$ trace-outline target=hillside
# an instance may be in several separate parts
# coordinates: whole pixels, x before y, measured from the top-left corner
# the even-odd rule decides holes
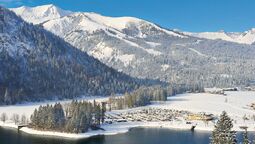
[[[0,90],[0,104],[11,104],[26,101],[35,101],[49,99],[56,99],[71,98],[83,95],[108,95],[112,93],[122,93],[133,90],[146,81],[132,78],[105,65],[100,62],[86,53],[72,46],[60,38],[45,30],[40,26],[36,26],[26,23],[14,13],[0,6]]]

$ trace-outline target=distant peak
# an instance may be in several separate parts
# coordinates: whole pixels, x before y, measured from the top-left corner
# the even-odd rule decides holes
[[[28,6],[20,6],[22,7],[18,7],[21,8],[28,8]]]
[[[220,33],[226,33],[224,32],[226,31],[222,30],[217,31]]]
[[[22,17],[28,22],[34,23],[35,24],[39,24],[44,22],[50,20],[62,17],[68,15],[72,14],[73,12],[66,10],[64,10],[52,4],[46,4],[48,5],[43,5],[34,7],[30,7],[24,6],[17,8],[12,8],[11,10],[15,12],[16,14],[21,16]]]
[[[53,4],[45,4],[47,5],[42,5],[34,7],[32,8],[40,7],[53,8],[59,8]]]
[[[57,7],[53,4],[48,4],[49,7]],[[47,5],[46,4],[46,6],[47,6]]]
[[[17,8],[11,8],[12,10],[19,9],[32,9],[36,11],[34,12],[42,13],[40,12],[46,11],[50,9],[51,9],[61,12],[67,11],[65,12],[69,12],[71,11],[64,10],[60,8],[59,7],[54,5],[55,4],[48,4],[44,5],[41,5],[33,7],[26,6],[22,6]]]
[[[41,5],[32,7],[23,5],[24,6],[22,6],[15,8],[10,8],[13,9],[21,9],[19,8],[28,9],[32,9],[45,8],[45,9],[48,8],[58,8],[58,7],[52,4],[47,4],[45,5]]]
[[[255,34],[255,28],[251,28],[251,29],[244,32],[243,35],[251,34]]]
[[[61,11],[65,11],[60,8],[52,4],[47,4],[49,5],[45,5],[34,7],[32,8],[40,10],[45,10],[46,11],[52,9],[50,10]]]
[[[249,31],[255,32],[255,28],[253,28]]]

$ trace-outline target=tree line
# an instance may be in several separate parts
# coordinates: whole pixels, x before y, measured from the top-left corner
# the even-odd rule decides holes
[[[151,101],[165,101],[167,100],[167,96],[170,96],[182,93],[189,91],[194,92],[202,92],[203,90],[203,88],[202,87],[194,88],[187,87],[183,85],[174,85],[165,87],[160,86],[142,87],[132,92],[126,92],[124,95],[124,97],[119,97],[114,94],[111,95],[108,102],[109,104],[110,110],[113,109],[121,109],[130,108],[148,105],[149,103],[150,105]]]
[[[37,109],[36,108],[34,112],[31,116],[31,121],[30,126],[33,128],[41,130],[48,130],[64,132],[73,133],[82,133],[87,132],[89,128],[99,128],[100,124],[104,122],[104,114],[106,110],[105,105],[103,105],[99,104],[94,101],[93,103],[82,101],[83,102],[73,101],[71,103],[64,108],[63,107],[60,103],[56,103],[55,105],[51,105],[41,106]]]
[[[123,95],[125,96],[115,96],[115,94],[113,94],[110,96],[108,101],[109,107],[110,110],[119,109],[131,108],[136,107],[143,106],[147,105],[151,103],[151,101],[166,101],[167,99],[167,91],[165,88],[159,87],[142,87],[130,93],[127,92]]]

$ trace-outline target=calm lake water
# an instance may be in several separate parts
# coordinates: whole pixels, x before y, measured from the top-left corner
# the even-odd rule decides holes
[[[23,133],[19,133],[15,130],[11,129],[6,129],[0,128],[0,144],[208,144],[209,142],[210,133],[206,132],[197,131],[193,132],[189,131],[174,130],[158,128],[135,128],[131,129],[128,133],[109,136],[97,136],[92,138],[80,140],[70,140],[61,138],[43,137],[33,136]],[[254,137],[254,133],[250,133],[250,138],[253,139]],[[241,134],[239,132],[238,137],[241,138]]]

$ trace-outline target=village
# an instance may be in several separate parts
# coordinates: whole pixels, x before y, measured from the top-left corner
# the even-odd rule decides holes
[[[190,126],[191,129],[194,129],[197,121],[203,122],[206,124],[211,121],[214,124],[216,119],[217,121],[217,117],[212,114],[202,113],[204,112],[198,113],[192,113],[188,111],[178,110],[169,109],[155,108],[143,108],[145,109],[132,110],[121,112],[107,112],[105,118],[105,123],[112,124],[112,123],[131,122],[183,122]]]

